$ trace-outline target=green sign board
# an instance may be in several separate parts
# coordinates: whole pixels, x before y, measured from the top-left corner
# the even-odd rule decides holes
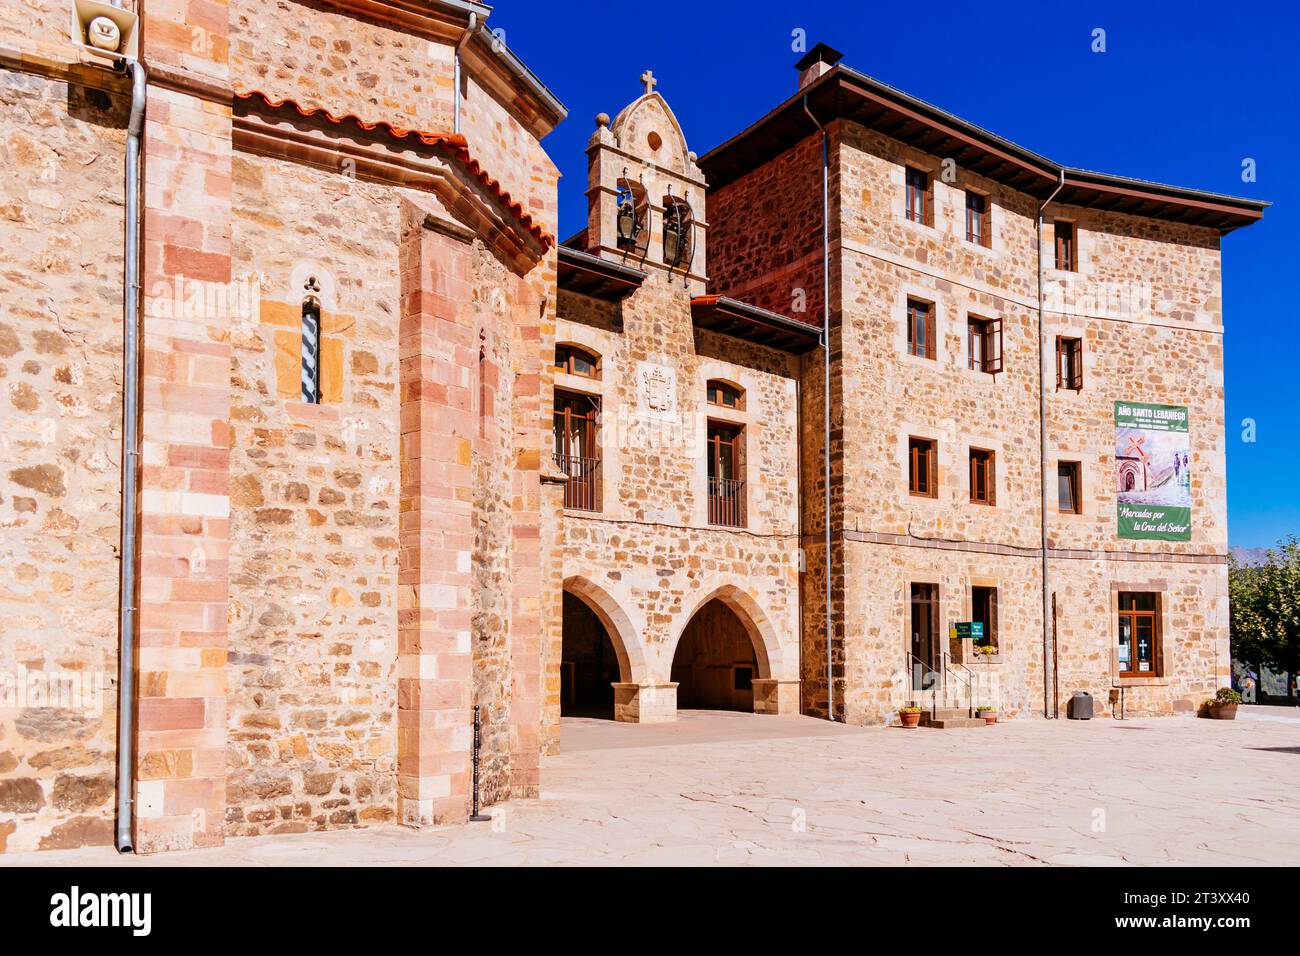
[[[1191,539],[1191,510],[1188,411],[1187,407],[1131,402],[1115,402],[1115,478],[1116,482],[1118,535],[1121,539],[1186,541]]]
[[[950,637],[957,639],[965,639],[972,638],[978,640],[982,640],[984,636],[984,626],[983,622],[976,621],[972,622],[956,622],[950,626]]]

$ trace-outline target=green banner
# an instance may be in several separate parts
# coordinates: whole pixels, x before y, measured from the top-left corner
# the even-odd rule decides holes
[[[1115,402],[1116,443],[1115,448],[1118,536],[1123,539],[1186,541],[1191,539],[1190,454],[1187,407],[1131,402]]]

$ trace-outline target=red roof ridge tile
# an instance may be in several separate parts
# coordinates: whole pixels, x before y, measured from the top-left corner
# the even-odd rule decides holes
[[[322,107],[304,105],[288,97],[278,99],[262,91],[250,90],[234,93],[236,99],[247,100],[258,98],[271,110],[290,107],[304,117],[323,116],[332,123],[350,122],[368,132],[378,129],[395,139],[403,139],[412,135],[426,145],[442,147],[450,151],[479,182],[509,209],[526,229],[541,244],[544,253],[555,245],[554,237],[537,224],[519,201],[514,200],[498,179],[490,175],[471,153],[466,139],[461,133],[431,132],[401,128],[383,120],[367,121],[352,113],[336,114]]]

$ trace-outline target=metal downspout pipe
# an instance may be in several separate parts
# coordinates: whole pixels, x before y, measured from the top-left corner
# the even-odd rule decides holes
[[[1046,384],[1049,376],[1046,363],[1048,354],[1045,341],[1045,296],[1043,266],[1043,212],[1064,186],[1065,172],[1063,167],[1059,172],[1056,188],[1039,207],[1036,220],[1038,299],[1038,328],[1040,371],[1039,392],[1041,507],[1041,555],[1044,691],[1044,717],[1050,719],[1054,717],[1052,703],[1055,693],[1054,678],[1049,667],[1049,658],[1056,653],[1052,643],[1051,591],[1049,579],[1048,526],[1050,486],[1048,473],[1047,414]]]
[[[823,298],[823,325],[821,333],[824,367],[824,391],[823,414],[824,440],[824,515],[825,537],[825,582],[827,709],[827,718],[834,722],[833,647],[834,628],[832,611],[831,558],[832,539],[831,524],[831,443],[830,439],[831,409],[830,379],[829,212],[828,176],[829,172],[829,134],[825,127],[818,121],[809,108],[807,93],[803,93],[803,109],[820,132],[822,140]]]
[[[147,73],[139,61],[124,61],[123,68],[132,78],[132,100],[127,132],[125,180],[125,225],[123,428],[120,597],[120,633],[118,705],[116,848],[123,853],[133,852],[132,837],[134,779],[136,608],[137,578],[136,516],[138,485],[138,398],[140,283],[139,264],[140,228],[140,150],[147,96]]]
[[[478,26],[478,14],[470,11],[468,21],[465,31],[456,45],[454,53],[453,77],[454,93],[453,124],[453,131],[457,134],[461,134],[461,87],[462,75],[461,52]]]

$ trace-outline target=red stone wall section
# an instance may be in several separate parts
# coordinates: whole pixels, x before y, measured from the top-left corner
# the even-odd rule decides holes
[[[229,316],[217,311],[167,309],[177,286],[230,289],[231,114],[229,107],[151,86],[144,141],[145,241],[142,252],[142,284],[147,296],[142,331],[140,526],[137,779],[135,793],[136,850],[146,852],[221,844],[224,818],[228,572],[230,363]],[[225,17],[192,15],[182,6],[152,14],[146,35],[151,59],[198,74],[207,82],[225,82]],[[198,49],[192,25],[202,22],[205,43]]]
[[[471,709],[471,632],[473,601],[473,444],[475,436],[474,388],[479,349],[469,308],[472,249],[469,236],[457,234],[453,226],[439,233],[425,227],[425,212],[409,204],[403,207],[401,259],[402,307],[400,328],[401,480],[398,627],[398,815],[401,822],[415,826],[457,822],[467,818],[470,783]]]

